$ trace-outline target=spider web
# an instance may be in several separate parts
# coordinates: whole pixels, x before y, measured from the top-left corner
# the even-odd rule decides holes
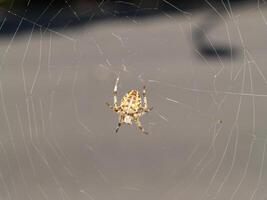
[[[267,12],[264,0],[235,2],[231,1],[208,1],[184,3],[179,4],[169,0],[149,1],[55,1],[43,2],[36,6],[36,2],[28,0],[28,2],[14,1],[3,6],[0,27],[0,111],[0,197],[7,200],[46,199],[90,199],[94,200],[101,199],[233,199],[263,200],[267,198],[266,186],[267,182],[266,134],[267,100],[267,72],[265,68],[265,37],[267,29]],[[118,100],[131,89],[141,90],[143,83],[147,86],[148,104],[155,109],[141,118],[142,124],[149,135],[141,135],[136,126],[123,125],[117,134],[114,133],[119,117],[105,106],[105,102],[113,103],[112,91],[117,78],[121,79],[118,85]]]

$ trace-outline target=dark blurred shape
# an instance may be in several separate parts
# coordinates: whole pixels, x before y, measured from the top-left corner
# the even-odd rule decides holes
[[[239,1],[232,1],[232,4],[230,4],[230,1],[221,1],[219,2],[215,1],[213,5],[211,3],[207,1],[208,6],[210,7],[207,15],[206,16],[198,26],[198,27],[193,30],[192,35],[193,41],[196,48],[201,55],[206,58],[217,58],[215,59],[221,58],[221,59],[225,58],[229,58],[233,59],[237,57],[238,53],[238,52],[237,48],[232,46],[228,46],[224,44],[217,44],[216,42],[208,40],[208,33],[214,28],[219,25],[222,20],[221,18],[226,16],[223,16],[227,13],[225,12],[231,13],[231,10],[237,5],[235,4]]]
[[[231,58],[233,59],[237,57],[238,53],[237,48],[225,46],[220,46],[218,45],[214,46],[208,45],[198,46],[198,50],[201,54],[203,56],[207,58],[213,58],[218,59],[219,56],[222,59],[227,58]]]

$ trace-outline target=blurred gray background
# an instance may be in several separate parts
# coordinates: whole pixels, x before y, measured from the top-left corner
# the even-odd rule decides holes
[[[0,199],[15,200],[83,200],[87,199],[94,200],[151,200],[198,199],[263,200],[267,199],[267,160],[266,156],[267,78],[266,59],[267,45],[267,11],[264,1],[194,1],[78,1],[46,2],[2,1],[0,32],[0,191]],[[115,130],[119,117],[106,106],[105,102],[112,103],[113,88],[118,75],[120,79],[118,93],[119,99],[131,89],[141,90],[143,82],[147,85],[148,104],[155,109],[142,117],[142,124],[150,135],[141,135],[136,126],[123,126],[116,135]]]

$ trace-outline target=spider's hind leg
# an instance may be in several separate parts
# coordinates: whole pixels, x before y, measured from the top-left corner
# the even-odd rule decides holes
[[[135,121],[137,122],[136,123],[140,131],[144,134],[148,135],[149,133],[145,131],[145,130],[142,125],[139,119]]]
[[[115,131],[117,133],[120,127],[121,127],[121,123],[119,122],[117,127]]]

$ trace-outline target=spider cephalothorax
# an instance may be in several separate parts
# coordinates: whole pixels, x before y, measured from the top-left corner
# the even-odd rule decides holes
[[[132,90],[125,94],[123,97],[119,106],[117,104],[117,87],[119,79],[118,77],[113,91],[114,101],[114,105],[112,106],[108,103],[106,103],[109,107],[119,114],[119,121],[117,129],[116,127],[116,131],[117,133],[120,127],[123,123],[128,124],[132,124],[132,122],[136,123],[138,127],[144,134],[148,134],[143,128],[139,119],[140,117],[151,110],[152,110],[152,108],[148,108],[145,86],[143,86],[143,98],[144,106],[142,106],[142,101],[139,92],[136,90]]]

